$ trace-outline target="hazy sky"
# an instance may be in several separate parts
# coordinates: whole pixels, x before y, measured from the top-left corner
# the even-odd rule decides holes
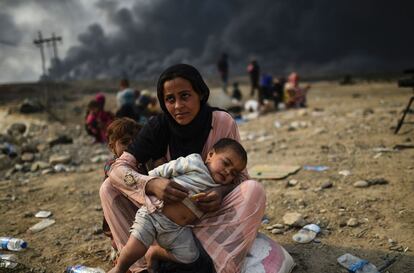
[[[195,64],[205,74],[214,74],[217,58],[223,51],[230,55],[231,75],[244,73],[247,62],[253,57],[258,59],[263,71],[280,74],[295,70],[310,75],[319,75],[340,73],[400,71],[414,65],[414,38],[413,34],[414,18],[414,1],[356,0],[339,1],[321,0],[258,0],[253,2],[245,0],[182,0],[178,1],[158,0],[115,1],[109,0],[0,0],[0,82],[36,81],[41,74],[41,60],[39,50],[33,43],[40,29],[44,37],[50,37],[53,33],[63,37],[63,42],[58,48],[61,64],[52,70],[54,76],[62,79],[83,78],[115,78],[123,75],[137,79],[154,76],[169,65],[179,62]],[[45,49],[47,60],[51,57],[51,47]]]

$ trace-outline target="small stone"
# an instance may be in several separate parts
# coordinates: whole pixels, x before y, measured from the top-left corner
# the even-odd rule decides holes
[[[52,155],[49,159],[49,163],[53,165],[60,164],[66,164],[70,162],[71,160],[71,156],[65,155]]]
[[[48,168],[41,171],[42,175],[46,175],[52,173],[54,173],[54,170],[52,168]]]
[[[69,144],[73,143],[73,139],[70,137],[66,135],[61,135],[56,137],[48,139],[47,141],[51,147],[60,144]]]
[[[90,161],[93,163],[105,162],[109,160],[110,158],[111,160],[111,156],[109,155],[98,155],[96,156],[91,158]]]
[[[360,188],[364,188],[369,187],[369,183],[367,181],[363,180],[358,180],[360,181],[356,181],[353,185],[355,187]]]
[[[46,150],[47,148],[48,150],[49,145],[48,145],[44,143],[41,143],[36,146],[38,147],[36,147],[39,152],[42,152]]]
[[[347,222],[347,226],[351,227],[355,227],[359,225],[359,223],[357,219],[355,218],[350,218]]]
[[[25,212],[24,217],[25,218],[33,217],[34,214],[31,212]]]
[[[102,227],[98,226],[94,226],[93,229],[93,234],[96,235],[103,233],[103,231]]]
[[[382,156],[382,153],[378,153],[372,157],[375,159],[377,159]]]
[[[306,200],[300,199],[298,199],[296,203],[297,203],[298,206],[301,206],[306,207],[307,205],[305,201]]]
[[[390,238],[389,237],[388,242],[390,245],[396,245],[397,243],[397,242]]]
[[[305,225],[306,223],[306,222],[303,217],[302,214],[295,212],[291,212],[293,213],[287,213],[283,216],[283,220],[286,225],[290,226],[294,226],[301,227]]]
[[[81,165],[79,169],[80,172],[90,172],[95,170],[95,167],[91,166],[89,166]]]
[[[345,177],[350,175],[352,173],[348,170],[343,170],[339,172],[339,174],[345,176]]]
[[[370,179],[366,181],[370,184],[368,185],[384,185],[389,183],[386,179],[382,178],[373,178],[375,179]]]
[[[36,161],[38,162],[33,163],[31,167],[31,171],[34,172],[38,170],[42,170],[50,167],[50,164],[46,162],[40,161]]]
[[[269,222],[269,219],[266,218],[262,220],[262,224],[269,224],[270,220]]]
[[[334,184],[330,181],[326,181],[322,183],[321,188],[324,189],[331,188],[333,185]]]
[[[0,154],[0,170],[6,169],[11,166],[11,162],[10,158],[6,155],[2,154]]]
[[[298,184],[298,180],[294,179],[290,179],[288,182],[288,186],[294,187],[295,186]]]
[[[271,233],[274,234],[281,234],[285,231],[282,229],[272,229]]]
[[[7,130],[7,131],[9,135],[20,134],[24,134],[27,128],[27,126],[23,123],[13,123]]]
[[[33,161],[35,157],[33,153],[23,153],[21,157],[21,160],[24,162],[31,162]]]
[[[63,164],[56,164],[53,168],[55,172],[67,172],[69,169],[69,167]]]
[[[284,227],[284,225],[279,223],[272,225],[273,228],[278,229],[283,229]]]
[[[38,153],[38,151],[37,146],[33,143],[26,143],[22,145],[21,150],[22,153],[34,153],[32,154]]]

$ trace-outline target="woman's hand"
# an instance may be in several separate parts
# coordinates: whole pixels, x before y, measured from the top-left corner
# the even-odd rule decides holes
[[[188,191],[186,188],[175,182],[165,178],[157,177],[147,182],[145,190],[147,194],[152,194],[161,200],[167,203],[171,203],[180,201],[184,199],[184,198],[188,196]]]
[[[217,211],[221,206],[221,204],[225,194],[224,195],[223,187],[218,187],[220,188],[215,188],[209,191],[205,192],[206,194],[202,196],[201,196],[197,199],[196,204],[199,209],[204,212],[204,213]]]

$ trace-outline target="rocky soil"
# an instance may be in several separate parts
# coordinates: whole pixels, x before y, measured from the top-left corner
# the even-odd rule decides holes
[[[353,85],[341,86],[333,82],[312,83],[307,109],[271,112],[239,124],[243,144],[248,151],[250,169],[257,164],[298,165],[302,167],[297,173],[280,180],[262,180],[267,192],[267,208],[261,231],[285,247],[297,263],[294,273],[347,272],[335,261],[341,254],[350,253],[380,266],[388,259],[397,257],[395,263],[384,272],[410,273],[414,271],[414,200],[414,126],[409,124],[403,126],[399,134],[394,135],[393,130],[411,94],[410,90],[399,89],[394,82],[360,82]],[[15,253],[22,264],[14,272],[63,272],[67,265],[82,264],[107,269],[111,268],[109,239],[104,236],[101,229],[102,213],[98,192],[103,176],[103,162],[111,155],[104,145],[96,144],[83,131],[83,108],[92,95],[73,92],[72,87],[61,88],[60,99],[52,100],[52,113],[21,114],[16,110],[24,97],[17,91],[15,96],[7,95],[7,100],[0,100],[0,149],[0,212],[3,218],[0,225],[0,236],[11,236],[25,239],[30,246],[24,251]],[[322,229],[313,242],[298,245],[291,237],[306,223],[315,223]],[[54,224],[38,232],[33,232],[28,229],[42,220],[34,215],[41,210],[51,211]],[[107,93],[108,108],[114,108],[114,93]],[[307,170],[305,166],[327,166],[323,171]],[[243,93],[248,94],[248,86],[242,86]],[[36,93],[26,93],[31,98],[37,98]],[[213,90],[212,96],[218,96],[220,90]],[[4,268],[0,272],[12,272]],[[410,114],[408,120],[414,120]]]

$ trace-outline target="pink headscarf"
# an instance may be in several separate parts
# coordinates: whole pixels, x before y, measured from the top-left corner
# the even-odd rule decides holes
[[[293,86],[297,86],[298,85],[299,77],[297,73],[295,72],[293,72],[289,75],[288,80]]]
[[[105,104],[105,99],[106,101],[105,95],[102,93],[100,92],[96,94],[95,99],[99,104],[101,109],[103,109]]]

